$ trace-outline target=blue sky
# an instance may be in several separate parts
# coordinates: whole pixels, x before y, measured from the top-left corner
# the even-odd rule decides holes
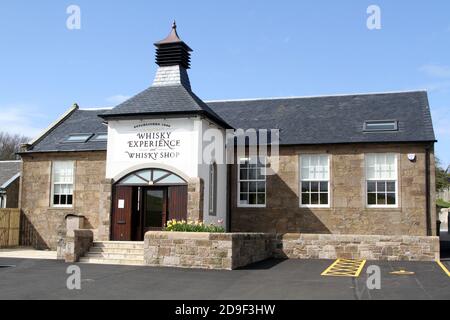
[[[84,108],[112,106],[148,87],[152,82],[156,69],[153,43],[167,36],[173,19],[177,20],[180,35],[194,50],[192,68],[190,75],[194,91],[204,100],[286,96],[302,96],[428,89],[436,133],[438,137],[437,154],[445,165],[450,165],[450,3],[446,0],[420,1],[393,0],[301,1],[170,1],[42,0],[38,1],[18,0],[0,0],[0,130],[33,136],[52,122],[75,102]],[[382,30],[371,30],[366,27],[367,7],[372,4],[379,5],[382,15]],[[81,8],[81,30],[66,29],[67,7],[74,4]]]

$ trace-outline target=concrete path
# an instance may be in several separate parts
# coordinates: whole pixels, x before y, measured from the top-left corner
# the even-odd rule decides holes
[[[36,250],[32,248],[14,248],[12,249],[0,249],[0,258],[11,258],[30,259],[51,260],[55,260],[57,259],[57,255],[56,251],[42,251]]]

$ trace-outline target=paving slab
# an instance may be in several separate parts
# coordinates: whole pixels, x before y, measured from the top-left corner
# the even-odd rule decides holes
[[[0,249],[0,258],[14,258],[29,259],[52,260],[56,260],[57,258],[57,252],[55,251],[43,251],[37,250],[30,248],[14,248],[12,249]]]

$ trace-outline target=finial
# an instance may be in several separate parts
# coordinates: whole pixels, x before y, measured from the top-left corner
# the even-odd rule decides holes
[[[173,21],[172,29],[175,29],[176,31],[177,27],[176,20]]]
[[[78,109],[79,107],[77,103],[74,103],[72,107],[73,108]]]

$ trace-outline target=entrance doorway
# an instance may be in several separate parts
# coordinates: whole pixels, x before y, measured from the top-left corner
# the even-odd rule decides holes
[[[116,241],[143,241],[146,232],[151,231],[161,231],[166,225],[168,220],[175,219],[180,220],[187,219],[187,196],[188,191],[187,184],[183,179],[172,173],[166,171],[155,169],[149,169],[136,172],[122,179],[114,186],[113,195],[113,204],[111,222],[111,240]]]
[[[160,231],[166,225],[167,219],[167,188],[144,188],[142,206],[143,204],[144,232],[153,231]]]

